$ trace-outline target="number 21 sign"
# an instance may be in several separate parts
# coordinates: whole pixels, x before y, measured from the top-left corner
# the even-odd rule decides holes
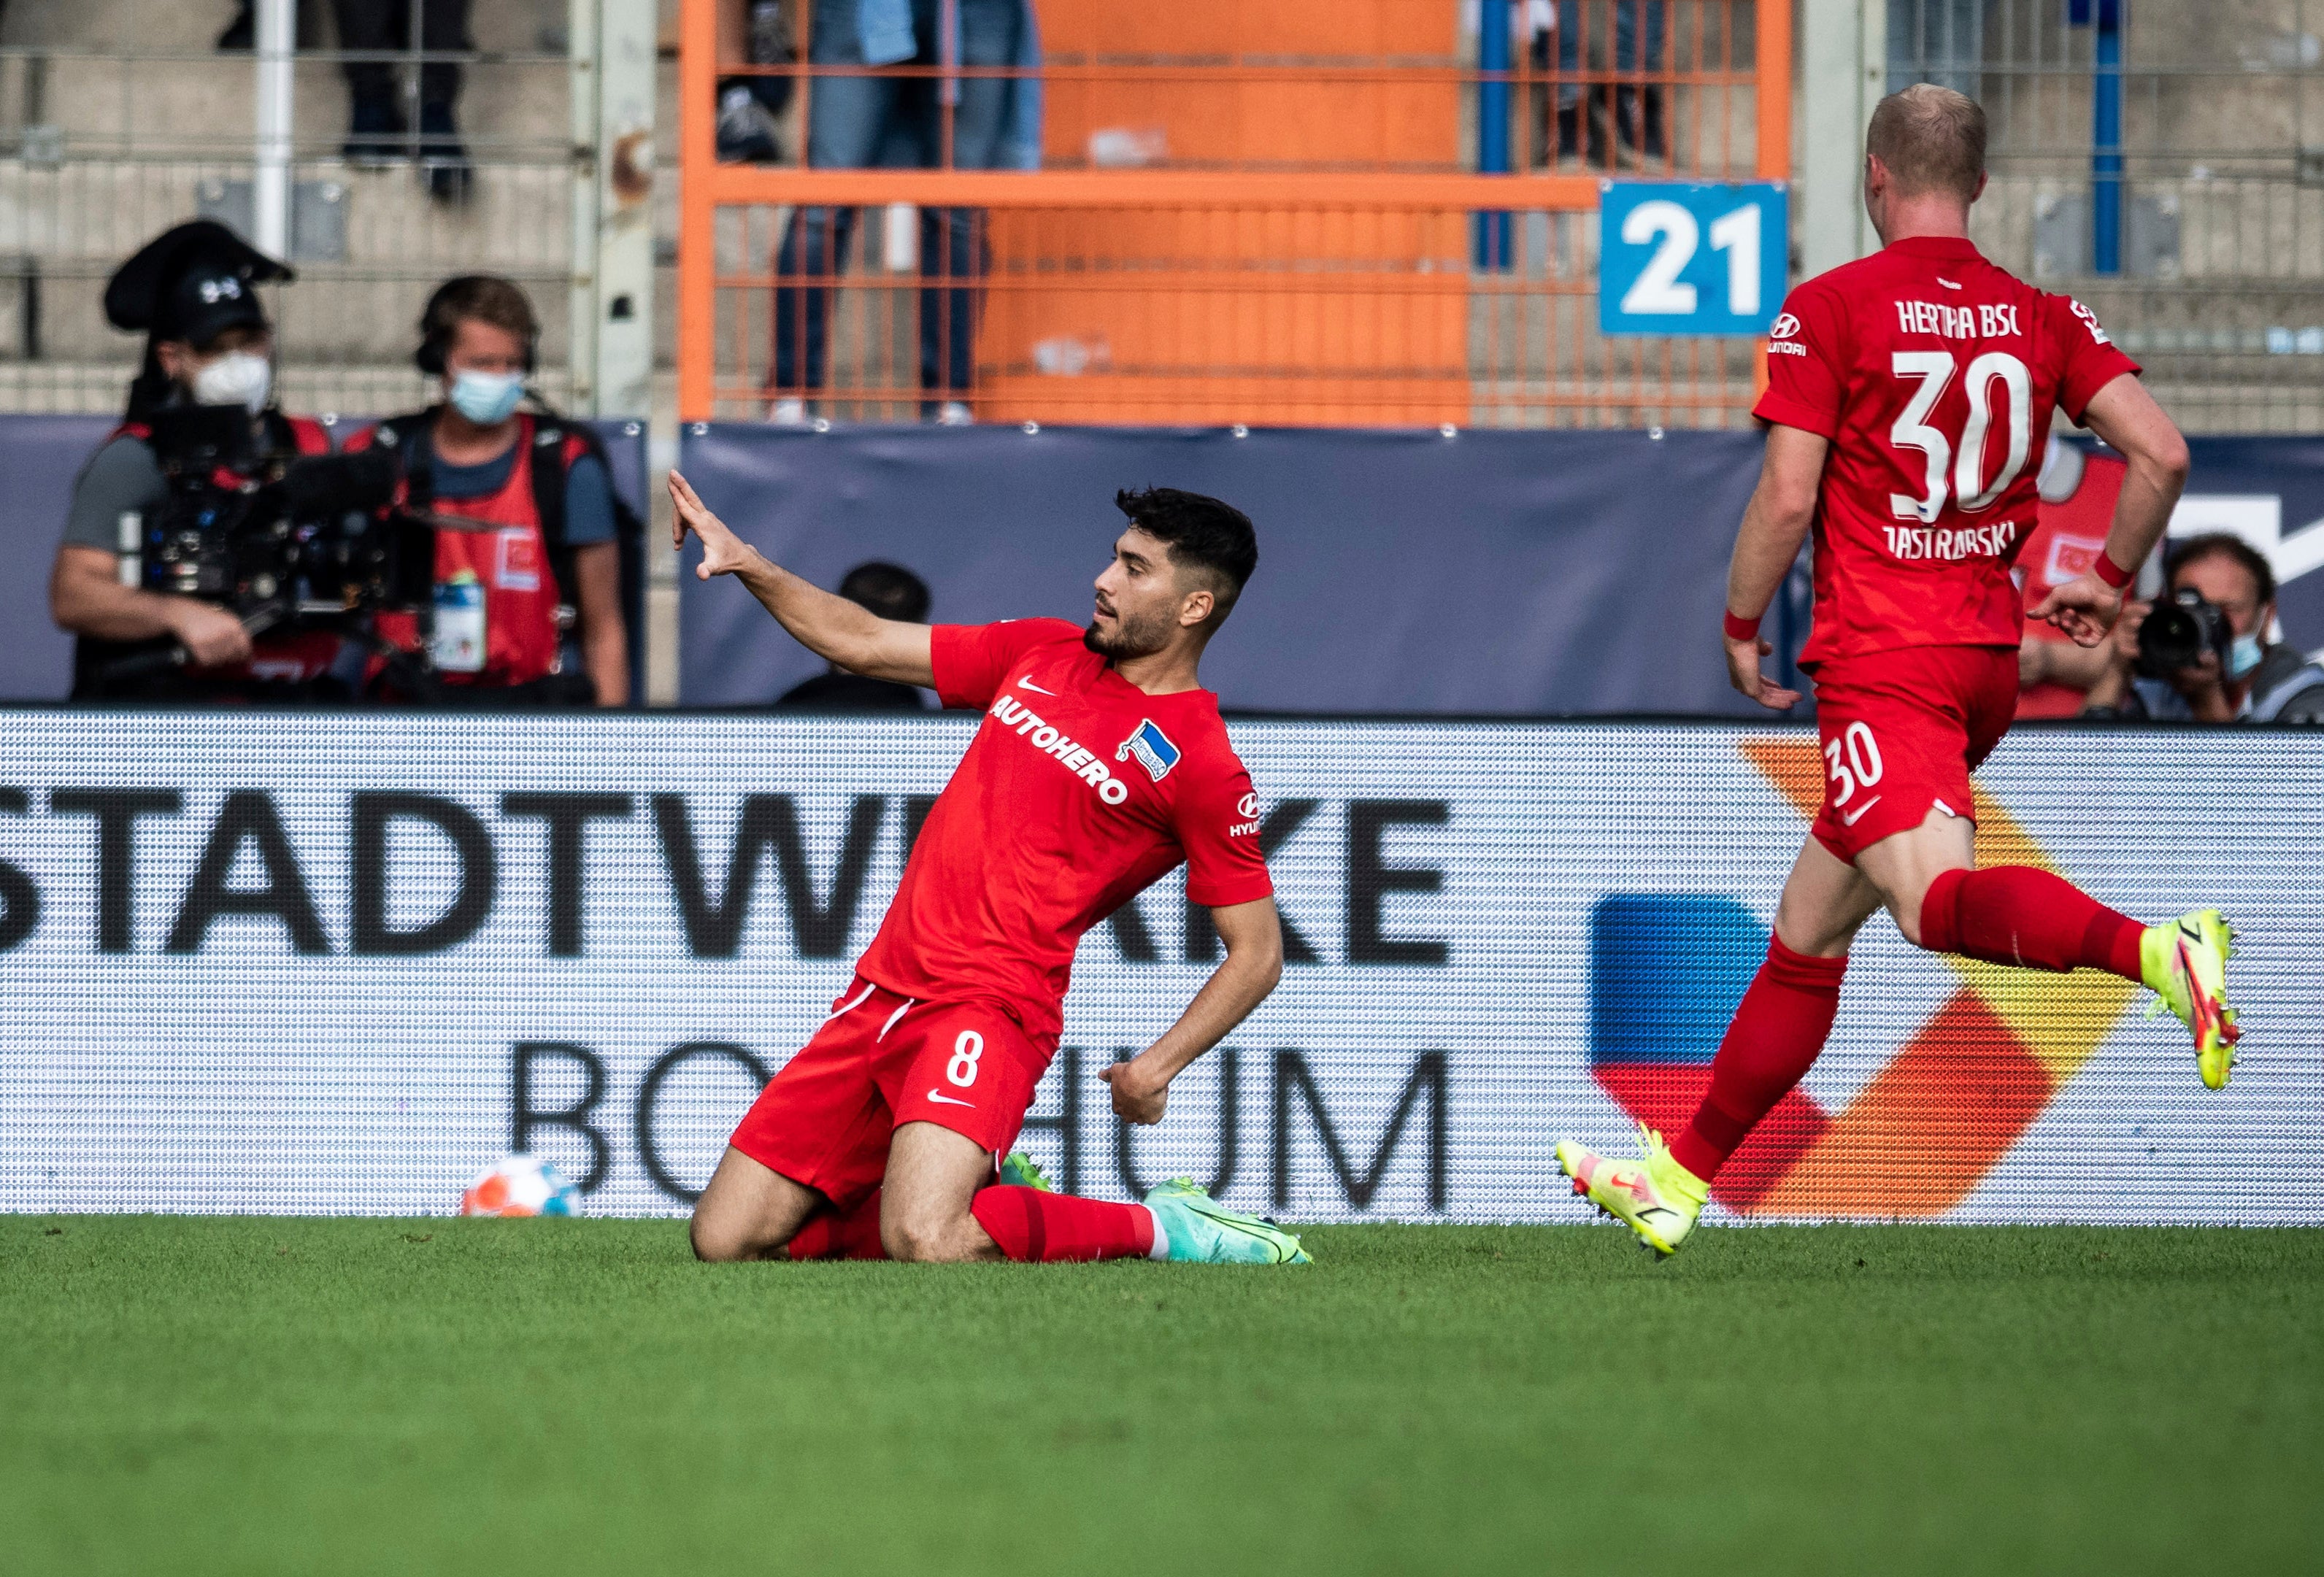
[[[1608,336],[1760,336],[1767,332],[1785,293],[1788,251],[1787,197],[1784,183],[1699,184],[1601,181],[1600,325]]]

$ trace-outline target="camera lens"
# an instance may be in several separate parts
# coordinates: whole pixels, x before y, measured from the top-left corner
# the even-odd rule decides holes
[[[2199,662],[2206,646],[2205,631],[2191,610],[2175,602],[2158,604],[2149,613],[2138,631],[2139,670],[2151,677],[2161,677]]]

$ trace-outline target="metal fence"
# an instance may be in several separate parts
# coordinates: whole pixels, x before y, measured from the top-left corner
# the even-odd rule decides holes
[[[576,272],[576,203],[586,203],[596,152],[574,136],[567,0],[504,0],[474,7],[468,37],[424,31],[459,8],[427,4],[297,6],[297,49],[268,84],[269,54],[224,34],[237,17],[234,0],[82,0],[74,5],[19,4],[0,17],[0,410],[99,411],[118,408],[141,342],[106,325],[99,302],[105,280],[126,255],[173,222],[207,214],[254,236],[265,227],[267,153],[288,164],[282,232],[300,279],[272,290],[285,405],[294,410],[374,411],[417,404],[427,391],[409,364],[418,314],[430,289],[449,274],[487,269],[524,283],[544,324],[540,387],[554,400],[574,395],[568,300]],[[346,49],[337,23],[341,11],[386,17],[401,31],[381,48]],[[262,146],[271,103],[279,137]]]
[[[1743,420],[1759,370],[1748,341],[1604,339],[1595,328],[1600,180],[1613,174],[1717,180],[1784,176],[1790,163],[1790,5],[1775,0],[1295,0],[1164,9],[1040,0],[1038,53],[975,37],[885,66],[865,66],[849,6],[788,5],[779,43],[742,62],[719,48],[717,0],[682,0],[679,414],[859,420],[1345,424],[1729,425]],[[781,83],[783,161],[720,162],[710,110],[720,83]],[[1038,79],[1046,101],[1038,147],[1014,160],[984,134],[994,98]]]
[[[2204,431],[2315,430],[2324,420],[2324,0],[2204,0],[2201,5],[2116,0],[1886,0],[1890,88],[1929,78],[1978,96],[1991,116],[1990,186],[1974,217],[1976,237],[1995,259],[2046,286],[2083,298],[2147,369],[2150,384],[2185,427]]]

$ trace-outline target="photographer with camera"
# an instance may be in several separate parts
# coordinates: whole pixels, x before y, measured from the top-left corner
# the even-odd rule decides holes
[[[636,525],[613,491],[610,466],[592,429],[560,419],[535,398],[536,410],[521,410],[540,331],[528,298],[516,283],[495,276],[466,274],[437,289],[423,311],[415,364],[441,385],[442,402],[386,421],[350,442],[350,450],[392,453],[401,472],[401,510],[433,530],[433,613],[427,627],[410,614],[383,614],[379,632],[400,649],[432,658],[433,681],[475,704],[524,708],[626,704],[629,693],[627,639],[620,603],[619,535]],[[577,665],[566,653],[568,629],[577,650]]]
[[[2174,546],[2166,561],[2163,598],[2153,604],[2127,605],[2110,640],[2113,663],[2090,691],[2084,717],[2221,724],[2246,723],[2324,724],[2324,665],[2310,661],[2293,645],[2266,640],[2274,620],[2275,580],[2267,558],[2240,538],[2224,532],[2190,538]]]
[[[52,618],[77,637],[72,698],[294,703],[346,700],[361,665],[349,674],[341,632],[295,618],[288,574],[257,561],[230,527],[245,522],[274,542],[273,521],[259,518],[272,505],[299,457],[327,454],[330,442],[318,422],[285,416],[272,403],[272,329],[254,287],[293,273],[213,221],[179,225],[148,244],[114,273],[104,296],[107,318],[117,327],[148,333],[143,367],[130,387],[124,420],[78,475],[50,585]]]

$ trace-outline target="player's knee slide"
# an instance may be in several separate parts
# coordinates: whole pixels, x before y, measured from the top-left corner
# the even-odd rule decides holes
[[[947,1220],[932,1218],[906,1218],[882,1222],[881,1234],[883,1247],[890,1259],[903,1262],[948,1262],[975,1258],[972,1235],[966,1229],[966,1219]]]
[[[761,1243],[738,1224],[706,1216],[698,1211],[689,1224],[689,1243],[698,1261],[715,1263],[736,1262],[765,1257],[776,1246]]]
[[[689,1240],[692,1250],[697,1259],[704,1262],[727,1262],[742,1258],[741,1242],[733,1235],[706,1225],[698,1214],[689,1226]]]

